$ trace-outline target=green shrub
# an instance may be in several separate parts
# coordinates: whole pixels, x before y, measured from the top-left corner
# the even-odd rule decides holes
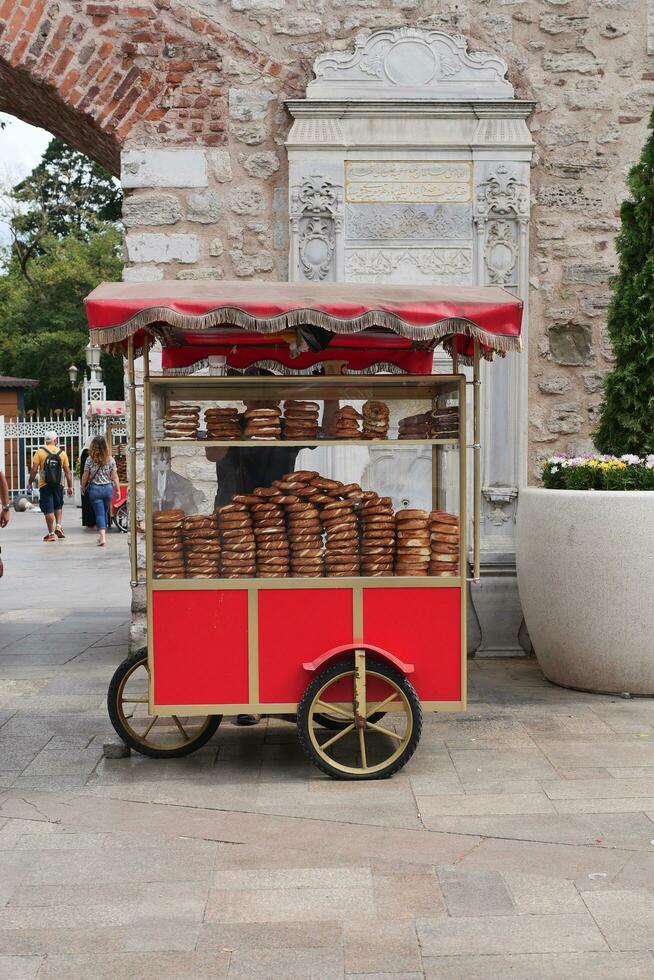
[[[621,205],[621,230],[616,243],[619,260],[618,273],[612,284],[612,294],[607,325],[615,357],[614,367],[606,379],[603,403],[598,426],[593,438],[595,446],[601,453],[654,453],[654,131],[643,148],[639,163],[631,171],[627,182],[632,197]],[[654,129],[654,111],[650,120],[650,130]]]

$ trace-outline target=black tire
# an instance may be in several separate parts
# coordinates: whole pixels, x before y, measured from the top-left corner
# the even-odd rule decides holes
[[[373,673],[386,679],[396,686],[405,699],[407,708],[411,718],[411,726],[409,738],[399,754],[387,765],[372,771],[350,769],[346,771],[331,763],[318,752],[311,737],[311,707],[314,700],[327,683],[334,681],[342,675],[351,673],[354,668],[354,657],[331,663],[310,682],[298,706],[297,725],[299,741],[306,755],[319,769],[334,779],[356,781],[388,778],[403,768],[414,753],[420,740],[422,728],[422,712],[419,699],[413,687],[403,674],[386,662],[371,658],[366,659],[366,674]],[[314,720],[319,712],[313,714]]]
[[[169,748],[158,747],[140,739],[129,726],[122,710],[122,691],[124,683],[138,668],[147,668],[147,653],[139,652],[128,657],[116,669],[109,685],[107,700],[108,712],[113,728],[124,743],[141,754],[154,758],[175,758],[189,755],[207,743],[216,732],[222,721],[222,715],[208,715],[195,737],[191,738],[184,744]]]

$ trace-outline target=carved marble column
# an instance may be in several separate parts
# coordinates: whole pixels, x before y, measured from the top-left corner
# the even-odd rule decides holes
[[[483,365],[482,474],[482,583],[475,591],[474,599],[481,623],[482,639],[478,653],[519,651],[518,634],[522,617],[515,582],[515,515],[519,490],[526,483],[527,435],[527,318],[525,314],[525,354],[495,360],[493,365]],[[528,288],[529,164],[504,160],[484,161],[477,165],[474,202],[476,265],[479,285],[499,285],[526,301]]]

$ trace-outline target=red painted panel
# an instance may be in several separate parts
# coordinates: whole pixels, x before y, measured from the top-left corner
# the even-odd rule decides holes
[[[408,678],[422,700],[459,700],[461,696],[461,655],[460,588],[385,588],[364,588],[364,641],[385,648],[400,659],[414,664],[416,670]]]
[[[248,702],[248,659],[247,592],[238,590],[213,591],[179,591],[153,592],[153,635],[155,703],[160,704],[239,704]]]
[[[353,638],[352,611],[352,593],[350,589],[319,589],[265,590],[259,591],[259,645],[260,701],[269,703],[299,701],[312,676],[303,669],[302,664],[316,658],[327,649],[351,642]]]

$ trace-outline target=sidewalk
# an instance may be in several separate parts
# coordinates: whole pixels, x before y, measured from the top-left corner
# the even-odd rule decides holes
[[[533,660],[487,660],[471,665],[471,707],[465,717],[428,716],[418,752],[405,770],[389,781],[354,785],[329,781],[304,760],[292,726],[276,719],[242,730],[226,719],[209,746],[187,759],[159,761],[134,755],[125,760],[103,760],[102,743],[111,732],[105,708],[106,687],[114,667],[125,656],[130,594],[126,536],[111,533],[105,550],[79,527],[79,511],[66,507],[68,539],[44,545],[41,515],[16,515],[0,536],[6,572],[0,583],[0,980],[201,980],[220,977],[275,980],[489,980],[509,976],[514,980],[640,980],[654,975],[654,702],[577,694],[546,684]]]

